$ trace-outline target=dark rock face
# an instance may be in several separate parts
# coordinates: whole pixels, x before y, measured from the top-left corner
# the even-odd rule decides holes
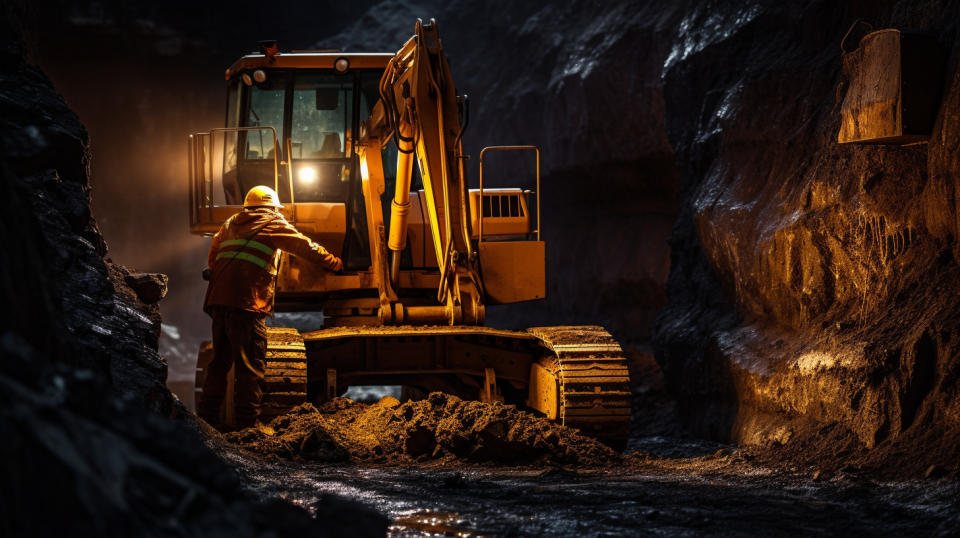
[[[277,535],[299,536],[343,532],[280,500],[261,502],[245,489],[238,474],[218,459],[204,444],[196,428],[163,415],[183,415],[182,408],[164,387],[167,367],[156,352],[160,321],[156,302],[162,296],[166,278],[133,274],[103,258],[107,248],[89,212],[87,135],[83,127],[38,69],[25,63],[20,45],[10,41],[14,32],[0,19],[0,164],[0,189],[5,195],[0,227],[6,245],[0,251],[0,297],[6,313],[0,333],[0,518],[0,536],[261,535],[269,531]],[[351,512],[367,524],[358,528],[361,534],[384,534],[386,526],[383,517],[353,505],[316,506],[317,514]]]
[[[11,260],[19,271],[30,272],[30,279],[21,283],[11,278],[8,290],[23,310],[17,310],[18,326],[40,350],[62,330],[69,343],[69,360],[73,365],[107,374],[115,387],[135,397],[139,403],[157,412],[170,412],[171,399],[163,384],[167,370],[156,349],[160,321],[158,307],[144,305],[125,282],[126,270],[103,259],[107,248],[89,212],[87,133],[77,118],[50,88],[42,72],[22,63],[20,47],[12,43],[5,52],[4,69],[0,84],[3,112],[2,138],[5,190],[15,192],[15,204],[21,213],[9,218],[8,236],[29,245],[26,249],[35,256]],[[48,312],[33,314],[31,305],[38,290],[45,290]],[[48,326],[43,313],[59,319],[55,325]]]
[[[960,402],[957,398],[960,331],[956,190],[960,172],[960,75],[956,70],[958,6],[947,1],[842,3],[816,1],[803,4],[752,2],[720,10],[714,2],[697,2],[685,13],[664,68],[667,132],[683,168],[687,192],[673,238],[668,304],[655,331],[659,362],[690,423],[701,433],[749,444],[806,444],[822,457],[824,448],[851,451],[877,447],[875,453],[895,454],[919,476],[930,463],[957,462]],[[856,17],[871,18],[877,27],[909,27],[935,35],[952,53],[943,105],[930,144],[912,147],[839,146],[836,141],[844,82],[839,40]]]
[[[479,150],[488,145],[535,144],[542,150],[542,230],[547,246],[547,299],[534,303],[490,308],[487,316],[493,325],[520,327],[542,324],[601,323],[623,343],[645,340],[657,311],[665,302],[664,286],[669,266],[667,238],[679,204],[679,180],[672,149],[664,130],[664,109],[660,71],[670,47],[670,33],[682,15],[681,6],[660,2],[572,2],[548,4],[499,1],[423,2],[380,2],[352,27],[320,43],[320,48],[395,51],[413,34],[415,18],[436,18],[457,88],[471,97],[470,125],[464,137],[472,185],[477,186]],[[533,186],[532,156],[487,155],[484,186]]]

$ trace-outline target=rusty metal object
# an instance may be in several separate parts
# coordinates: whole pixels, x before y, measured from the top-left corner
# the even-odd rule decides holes
[[[861,39],[858,47],[843,55],[843,66],[848,85],[841,109],[841,125],[838,137],[838,143],[881,144],[909,144],[925,141],[930,135],[939,107],[944,75],[945,55],[935,39],[929,36],[893,29],[885,29],[869,33]]]

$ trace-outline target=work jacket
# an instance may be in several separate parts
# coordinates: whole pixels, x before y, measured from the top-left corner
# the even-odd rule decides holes
[[[271,313],[275,291],[275,282],[281,250],[300,257],[329,270],[336,271],[342,267],[341,260],[299,232],[279,213],[269,208],[255,208],[244,210],[230,217],[213,238],[210,248],[208,262],[211,273],[203,309],[209,313],[212,306],[226,306],[266,314]]]

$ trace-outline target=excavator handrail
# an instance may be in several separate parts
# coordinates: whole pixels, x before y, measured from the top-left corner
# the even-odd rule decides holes
[[[535,152],[536,160],[536,211],[537,215],[536,224],[536,240],[540,241],[541,224],[540,215],[540,150],[538,146],[532,145],[510,145],[506,146],[491,146],[485,147],[481,150],[479,160],[479,198],[481,207],[477,208],[479,225],[478,234],[478,245],[483,239],[483,222],[484,218],[483,211],[483,170],[484,156],[487,151],[527,151],[531,150]]]
[[[247,127],[230,127],[212,128],[205,132],[198,132],[188,135],[188,174],[191,229],[200,222],[200,212],[203,208],[207,210],[209,222],[213,222],[213,180],[214,174],[213,151],[216,133],[267,130],[271,133],[273,140],[274,154],[272,158],[274,163],[274,190],[278,192],[279,172],[279,149],[277,132],[273,126],[251,126]],[[209,143],[210,155],[206,154],[204,150],[204,143],[207,139]],[[291,183],[291,201],[293,195]]]

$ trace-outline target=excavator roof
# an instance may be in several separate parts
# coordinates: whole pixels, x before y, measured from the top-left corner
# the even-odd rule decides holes
[[[275,69],[279,68],[294,69],[332,69],[337,60],[343,58],[348,59],[350,68],[376,68],[383,69],[395,53],[348,53],[336,51],[296,51],[287,53],[278,53],[269,58],[263,54],[252,54],[244,56],[232,64],[225,74],[225,78],[229,79],[238,72],[250,69]]]

